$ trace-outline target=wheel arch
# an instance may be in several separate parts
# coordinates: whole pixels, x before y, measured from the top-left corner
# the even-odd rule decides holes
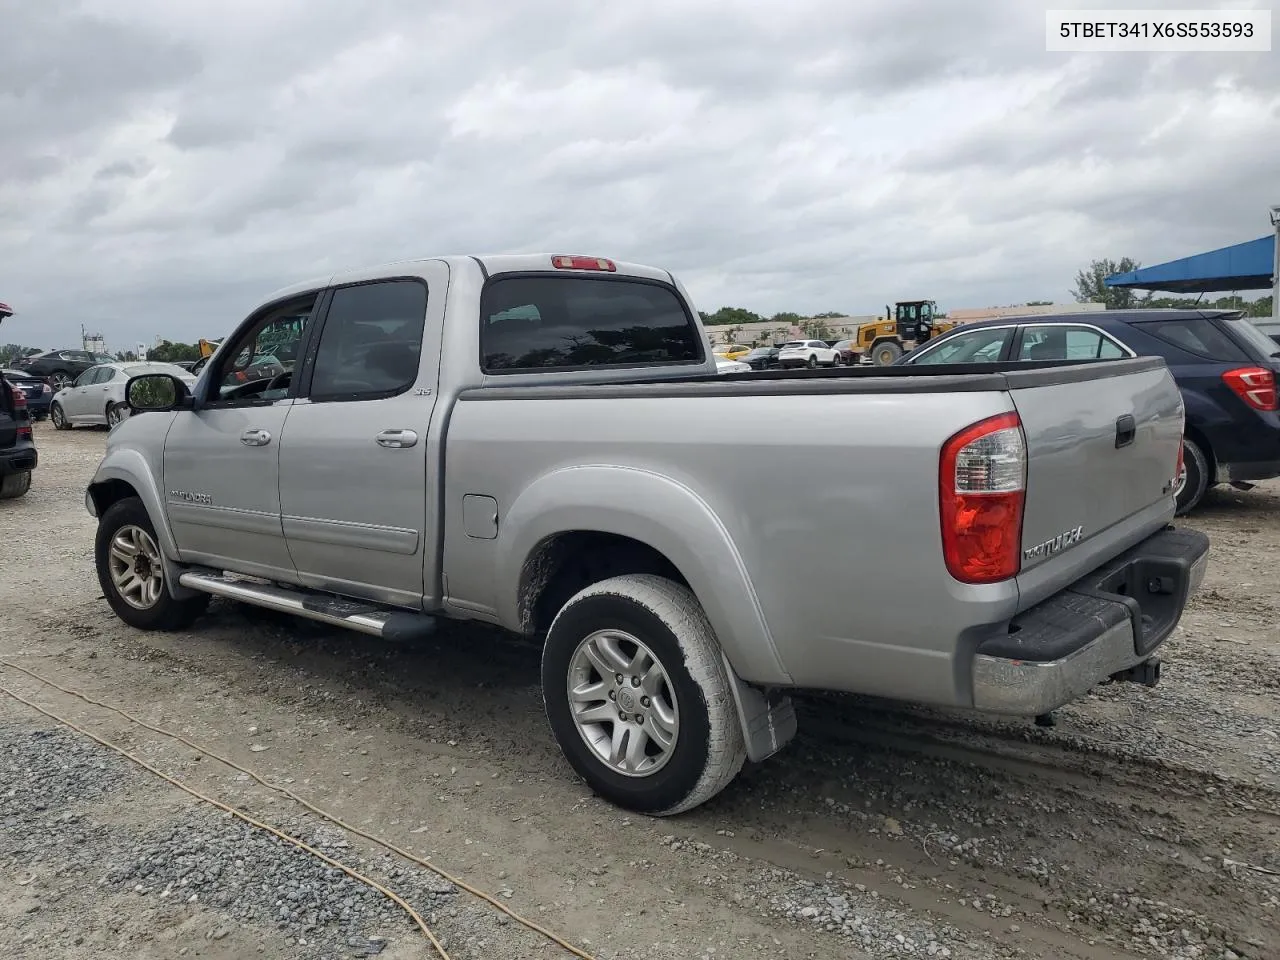
[[[1217,482],[1216,477],[1218,466],[1218,461],[1212,445],[1203,431],[1199,427],[1187,423],[1184,428],[1185,438],[1193,442],[1205,456],[1210,473],[1210,483]]]
[[[196,594],[177,582],[182,570],[179,564],[179,553],[168,524],[160,489],[144,457],[136,450],[118,449],[108,451],[86,491],[86,510],[99,521],[114,504],[130,497],[137,497],[142,503],[154,527],[165,564],[165,581],[170,594],[180,600]]]
[[[555,598],[573,582],[580,588],[622,573],[661,572],[688,587],[701,604],[734,671],[748,682],[776,685],[790,684],[741,556],[723,522],[700,496],[679,481],[641,468],[593,464],[554,471],[535,480],[514,501],[502,525],[506,548],[499,552],[498,583],[502,585],[498,612],[503,623],[528,635],[535,635]]]

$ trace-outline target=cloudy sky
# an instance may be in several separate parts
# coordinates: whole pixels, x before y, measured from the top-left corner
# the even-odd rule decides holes
[[[410,0],[0,0],[4,49],[0,70],[0,297],[19,312],[0,330],[0,340],[53,348],[77,344],[82,322],[116,350],[159,335],[181,340],[224,335],[271,289],[335,269],[428,254],[543,250],[612,256],[667,266],[684,277],[701,309],[876,312],[892,300],[932,296],[945,308],[1067,298],[1075,270],[1096,256],[1132,256],[1149,264],[1266,234],[1268,204],[1280,203],[1280,54],[1046,54],[1044,5],[1020,0],[647,0],[643,3]]]

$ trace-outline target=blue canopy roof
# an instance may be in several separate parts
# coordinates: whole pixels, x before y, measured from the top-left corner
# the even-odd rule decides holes
[[[1271,289],[1275,250],[1275,235],[1265,237],[1173,261],[1107,277],[1104,282],[1109,286],[1188,293]]]

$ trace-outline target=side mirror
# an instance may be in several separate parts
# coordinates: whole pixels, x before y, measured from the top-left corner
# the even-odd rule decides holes
[[[185,383],[176,377],[168,374],[146,374],[130,378],[126,385],[126,400],[132,413],[143,412],[163,412],[190,405],[190,392]]]

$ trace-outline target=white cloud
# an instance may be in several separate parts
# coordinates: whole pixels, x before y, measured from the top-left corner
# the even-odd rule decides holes
[[[1151,263],[1264,234],[1280,150],[1280,67],[1272,54],[1151,56],[1046,54],[1042,8],[1013,1],[984,3],[662,0],[636,5],[490,3],[310,0],[92,0],[0,1],[0,21],[24,42],[8,50],[0,84],[0,297],[17,309],[0,338],[53,347],[75,343],[82,322],[119,347],[160,334],[182,339],[226,334],[260,296],[283,284],[341,268],[423,254],[537,249],[594,253],[661,264],[681,274],[704,310],[727,304],[774,310],[874,312],[897,298],[934,297],[946,308],[1064,297],[1076,269],[1093,257],[1130,255]]]

